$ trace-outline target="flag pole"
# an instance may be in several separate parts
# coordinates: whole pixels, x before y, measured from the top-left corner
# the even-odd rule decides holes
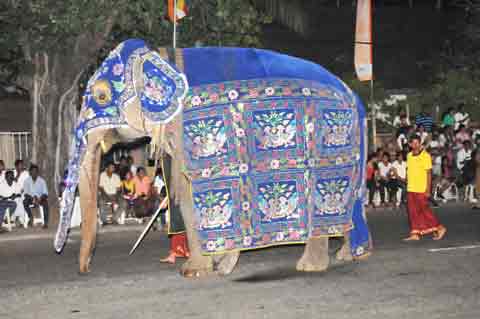
[[[174,0],[173,13],[173,47],[175,50],[176,46],[176,14],[177,0]]]
[[[377,139],[376,120],[376,110],[374,100],[374,86],[373,77],[370,81],[370,101],[372,108],[371,112],[372,120],[372,124],[373,150],[376,151],[377,149]]]

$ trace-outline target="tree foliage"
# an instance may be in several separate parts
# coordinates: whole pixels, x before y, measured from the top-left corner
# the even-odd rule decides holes
[[[85,81],[99,62],[112,48],[125,39],[135,37],[147,40],[153,47],[172,46],[173,24],[166,19],[167,11],[167,0],[1,0],[0,5],[0,72],[0,82],[16,82],[30,92],[33,115],[32,135],[33,139],[33,160],[39,164],[49,183],[52,191],[60,180],[67,157],[71,131],[75,122],[76,110],[81,92],[80,84]],[[260,46],[260,37],[261,25],[269,21],[268,17],[256,10],[250,1],[240,0],[192,0],[188,2],[189,15],[178,22],[178,47],[186,47],[195,45],[252,46]],[[40,151],[47,156],[39,156]]]

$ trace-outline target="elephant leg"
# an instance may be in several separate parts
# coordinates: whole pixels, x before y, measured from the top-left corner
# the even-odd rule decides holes
[[[339,261],[345,261],[349,262],[353,260],[353,256],[351,252],[350,239],[350,234],[351,233],[347,232],[344,235],[344,241],[342,247],[337,251],[336,255],[336,259]]]
[[[316,238],[309,238],[305,246],[304,254],[298,262],[296,268],[298,271],[315,272],[325,271],[328,267],[329,263],[328,249],[328,245],[329,237],[318,237]]]
[[[88,146],[81,167],[79,186],[80,196],[80,202],[82,214],[81,233],[81,244],[79,256],[79,261],[80,273],[85,273],[89,272],[90,261],[95,245],[97,229],[97,196],[99,172],[101,157],[101,149],[99,143],[104,135],[99,132],[95,132],[88,136]]]
[[[189,194],[184,196],[180,204],[182,214],[186,228],[190,253],[190,256],[184,264],[182,265],[181,274],[186,277],[198,277],[205,276],[213,272],[213,260],[211,256],[206,256],[202,255],[202,252],[199,239],[195,227],[195,223],[193,209],[193,198],[189,191]]]
[[[216,270],[218,274],[223,275],[228,275],[232,273],[239,259],[240,254],[239,250],[235,252],[231,252],[220,255],[214,257],[215,265]]]

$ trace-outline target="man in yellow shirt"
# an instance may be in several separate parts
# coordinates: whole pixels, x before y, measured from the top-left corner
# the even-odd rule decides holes
[[[410,228],[410,236],[404,239],[406,241],[420,240],[421,236],[433,233],[433,239],[438,240],[442,239],[446,232],[446,228],[440,224],[437,218],[433,213],[428,202],[431,192],[431,176],[432,162],[430,154],[422,148],[421,139],[418,135],[414,135],[410,140],[410,145],[411,151],[407,156],[407,206]]]

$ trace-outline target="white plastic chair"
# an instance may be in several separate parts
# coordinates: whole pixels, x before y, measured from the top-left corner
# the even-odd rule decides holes
[[[7,230],[10,232],[12,231],[11,215],[10,208],[7,208],[5,212],[4,220],[2,221],[3,225],[5,225]],[[6,223],[3,222],[6,220]]]

